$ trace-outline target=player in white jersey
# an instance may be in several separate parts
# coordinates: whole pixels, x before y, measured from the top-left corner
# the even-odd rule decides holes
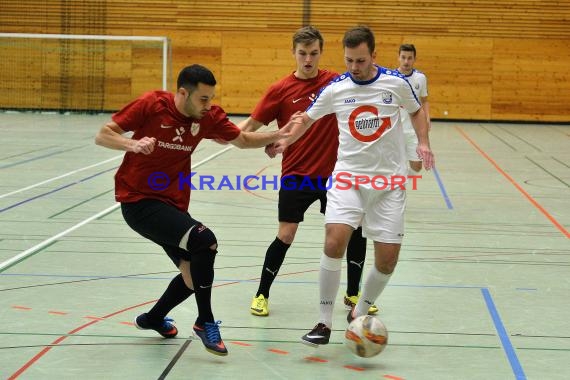
[[[399,73],[374,65],[375,43],[373,32],[365,26],[358,26],[346,32],[343,39],[345,65],[348,71],[323,89],[312,105],[303,113],[294,117],[298,123],[291,135],[298,137],[311,126],[314,121],[328,114],[336,113],[339,129],[339,147],[332,185],[327,194],[328,201],[325,215],[326,229],[324,252],[321,258],[319,277],[320,291],[320,318],[314,329],[302,337],[303,343],[313,346],[328,344],[332,326],[332,313],[340,282],[342,258],[353,230],[362,223],[363,234],[374,241],[375,264],[367,276],[361,297],[356,306],[349,314],[349,319],[366,314],[386,285],[396,265],[403,235],[403,216],[405,205],[405,190],[395,185],[395,179],[407,175],[407,160],[404,150],[404,139],[400,122],[399,109],[402,105],[410,114],[419,138],[417,151],[427,170],[433,166],[433,155],[429,147],[428,128],[423,110],[408,82]],[[294,139],[276,143],[280,150]]]
[[[416,47],[412,44],[402,44],[399,49],[399,54],[398,58],[399,64],[397,71],[405,76],[420,100],[426,116],[429,129],[431,128],[430,121],[427,82],[427,78],[425,74],[415,69],[414,66],[416,59]],[[417,156],[416,149],[418,140],[410,119],[409,115],[406,111],[402,110],[401,117],[406,145],[406,152],[412,172],[411,174],[417,174],[422,168],[422,163]]]

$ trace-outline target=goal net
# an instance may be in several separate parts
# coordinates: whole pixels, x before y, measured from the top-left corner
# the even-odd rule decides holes
[[[170,46],[168,37],[120,36],[0,33],[0,109],[15,110],[92,112],[115,111],[146,91],[161,89],[167,90],[170,82]]]

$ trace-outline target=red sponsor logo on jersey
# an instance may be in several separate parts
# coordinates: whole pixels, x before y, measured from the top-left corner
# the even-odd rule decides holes
[[[391,121],[389,117],[381,118],[378,117],[378,111],[376,107],[368,105],[362,105],[353,110],[349,117],[348,122],[350,132],[353,137],[362,142],[371,142],[380,138],[384,132],[391,127]],[[372,134],[366,134],[362,132],[372,130]],[[360,118],[359,116],[364,116]]]

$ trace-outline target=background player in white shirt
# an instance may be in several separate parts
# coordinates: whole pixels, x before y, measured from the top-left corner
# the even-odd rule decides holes
[[[396,265],[403,235],[403,214],[405,206],[405,190],[392,186],[394,177],[407,175],[407,160],[404,149],[404,141],[399,114],[401,105],[410,113],[419,138],[417,153],[428,170],[433,166],[433,155],[429,147],[428,128],[423,110],[410,85],[398,72],[375,66],[375,40],[372,31],[364,26],[358,26],[346,32],[343,39],[345,62],[348,72],[340,76],[324,89],[305,113],[294,116],[299,124],[292,129],[292,136],[297,137],[312,125],[314,121],[328,114],[336,114],[339,131],[339,146],[332,187],[327,194],[328,201],[325,215],[326,229],[324,252],[321,258],[319,279],[320,289],[320,318],[314,329],[302,337],[302,343],[314,346],[328,343],[331,334],[333,308],[340,283],[342,258],[353,230],[362,223],[363,235],[374,240],[375,264],[367,276],[361,296],[356,306],[349,314],[349,318],[367,314],[369,306],[373,304],[386,285]],[[280,151],[295,138],[275,143]],[[384,175],[385,183],[371,183],[370,178]],[[340,186],[339,175],[350,181],[351,187]],[[383,184],[387,190],[378,190]]]
[[[416,47],[412,44],[402,44],[399,49],[399,54],[398,59],[399,63],[398,72],[404,75],[421,101],[422,107],[426,116],[429,129],[431,128],[429,109],[427,82],[425,74],[415,69],[414,66],[416,59]],[[422,163],[418,158],[416,151],[418,140],[410,119],[409,115],[406,111],[402,110],[401,115],[406,146],[406,153],[410,162],[410,167],[413,172],[409,174],[417,174],[422,168]]]

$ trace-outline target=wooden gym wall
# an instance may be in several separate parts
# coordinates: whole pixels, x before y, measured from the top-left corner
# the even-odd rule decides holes
[[[398,46],[402,43],[414,43],[418,51],[416,67],[427,74],[432,118],[447,119],[546,121],[570,122],[570,1],[536,0],[411,0],[404,3],[367,0],[349,2],[325,0],[226,1],[154,0],[31,0],[24,2],[0,0],[0,32],[169,36],[172,44],[172,77],[170,90],[174,90],[176,75],[181,68],[191,63],[200,63],[212,69],[218,78],[217,101],[231,114],[248,114],[269,83],[296,69],[291,53],[291,35],[298,28],[307,23],[317,26],[325,37],[325,47],[320,66],[344,71],[341,41],[344,30],[358,24],[368,24],[375,32],[377,39],[377,64],[389,67],[396,67]],[[149,69],[150,49],[95,57],[108,62],[101,83],[110,95],[104,98],[104,109],[115,110],[148,88],[144,86],[157,75]],[[0,84],[0,108],[9,101],[10,91]],[[62,97],[53,93],[50,107],[61,108]],[[6,76],[6,54],[0,51],[0,69]],[[38,91],[57,91],[46,86],[34,84]],[[35,73],[44,76],[57,74],[57,68],[50,68],[53,72]],[[24,80],[38,81],[30,73]]]

